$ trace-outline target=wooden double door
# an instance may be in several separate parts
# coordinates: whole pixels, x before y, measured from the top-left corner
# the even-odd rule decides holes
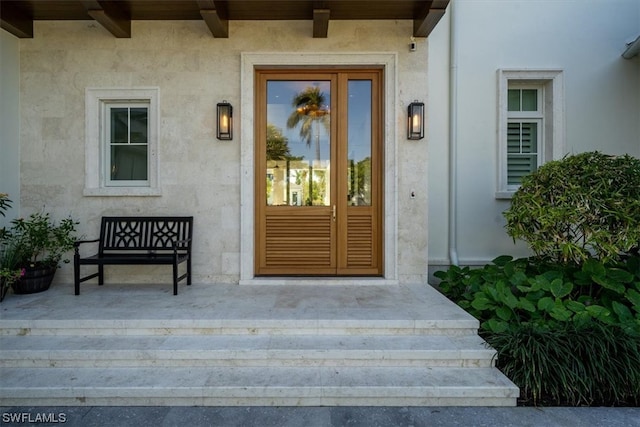
[[[360,69],[257,69],[255,95],[255,160],[256,275],[348,276],[353,275],[383,275],[382,224],[383,191],[382,166],[383,105],[382,68]]]

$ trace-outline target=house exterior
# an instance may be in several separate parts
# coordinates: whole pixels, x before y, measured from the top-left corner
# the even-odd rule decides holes
[[[482,265],[499,255],[527,256],[528,250],[522,242],[515,243],[506,234],[502,212],[509,207],[509,198],[514,186],[507,182],[507,155],[512,148],[507,136],[512,127],[522,123],[535,123],[540,127],[538,163],[581,152],[596,150],[614,155],[627,153],[636,157],[640,156],[640,57],[629,55],[637,51],[640,32],[640,2],[632,0],[543,1],[493,1],[453,0],[446,15],[428,39],[428,188],[428,258],[431,272],[442,269],[453,262],[462,265]],[[510,112],[508,89],[534,89],[540,98],[536,112]],[[517,162],[512,168],[518,173]],[[629,45],[635,41],[635,50]]]
[[[71,215],[79,221],[82,236],[96,236],[102,215],[194,215],[194,283],[285,284],[290,276],[305,276],[308,283],[372,283],[427,283],[432,271],[453,263],[478,265],[500,254],[527,254],[523,245],[515,245],[504,231],[502,214],[521,174],[529,168],[570,153],[592,150],[640,156],[640,57],[622,58],[628,44],[640,34],[640,4],[636,0],[544,1],[403,1],[391,2],[283,2],[290,15],[276,16],[261,2],[253,2],[255,15],[226,16],[243,2],[192,2],[199,19],[125,19],[123,25],[109,2],[85,2],[81,13],[95,19],[34,19],[32,38],[16,16],[27,13],[23,6],[37,2],[3,2],[1,41],[2,68],[0,110],[2,151],[0,181],[15,202],[12,214],[26,215],[44,208],[57,217]],[[165,276],[151,267],[124,267],[109,273],[108,281],[154,282]],[[424,139],[409,140],[407,110],[412,101],[425,103]],[[234,116],[217,117],[217,104],[231,104]],[[64,266],[55,281],[70,283],[73,269]],[[219,139],[216,134],[232,120],[232,139]],[[294,103],[296,96],[314,94],[323,101]],[[293,4],[308,4],[307,18],[299,18]],[[347,19],[339,19],[343,5],[359,10]],[[383,6],[392,6],[375,19],[370,15]]]

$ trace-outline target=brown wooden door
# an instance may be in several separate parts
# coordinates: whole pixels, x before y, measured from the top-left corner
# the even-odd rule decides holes
[[[382,154],[382,69],[256,70],[256,120],[255,124],[256,188],[256,263],[256,275],[298,275],[317,276],[382,275],[382,181],[381,176]]]

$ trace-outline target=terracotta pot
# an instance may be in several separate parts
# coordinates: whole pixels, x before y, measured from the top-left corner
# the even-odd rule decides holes
[[[25,275],[11,285],[15,294],[28,294],[46,291],[50,287],[57,268],[56,266],[36,266],[32,267],[25,267]]]

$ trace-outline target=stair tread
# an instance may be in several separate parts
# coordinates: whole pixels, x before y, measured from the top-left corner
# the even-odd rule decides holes
[[[206,319],[123,318],[122,319],[2,319],[2,335],[75,334],[92,334],[116,331],[118,335],[147,333],[164,334],[207,334],[216,333],[269,334],[277,333],[294,335],[295,334],[333,334],[346,332],[355,333],[363,330],[377,331],[381,334],[411,334],[415,332],[433,334],[454,332],[469,335],[477,333],[478,323],[476,319],[387,319],[383,318],[363,319],[332,319],[328,318],[308,319],[284,318],[246,319],[242,318]]]
[[[0,398],[38,397],[73,396],[81,392],[86,396],[100,396],[111,390],[122,396],[145,389],[149,396],[159,396],[168,393],[186,396],[205,393],[211,396],[233,392],[241,394],[259,393],[263,395],[280,394],[283,390],[311,392],[321,390],[339,394],[362,393],[364,389],[371,389],[363,394],[374,395],[384,389],[384,395],[409,396],[419,393],[438,392],[440,396],[454,396],[462,393],[466,396],[514,396],[518,389],[496,369],[487,368],[389,367],[268,367],[155,368],[0,368],[0,376],[3,380],[0,386]]]
[[[313,350],[322,351],[337,350],[395,351],[404,350],[429,351],[449,350],[492,351],[479,336],[335,336],[323,335],[319,336],[215,335],[203,336],[32,336],[0,337],[0,354],[15,351],[95,351],[99,352],[123,350],[190,351],[240,351]]]

